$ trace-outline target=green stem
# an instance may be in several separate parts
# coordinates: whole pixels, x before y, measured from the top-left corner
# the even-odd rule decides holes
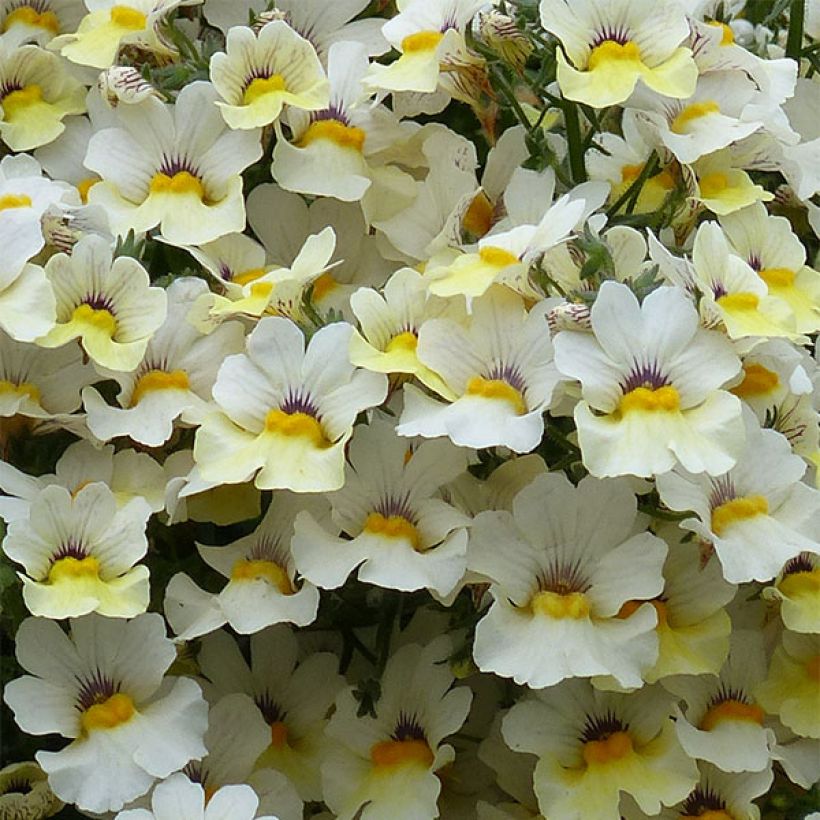
[[[586,181],[587,177],[584,160],[584,151],[577,105],[565,100],[563,104],[564,117],[568,144],[570,167],[574,181],[578,184]]]
[[[799,65],[803,41],[805,6],[806,0],[794,0],[791,6],[790,14],[789,27],[785,52],[786,56],[791,58],[797,61]]]

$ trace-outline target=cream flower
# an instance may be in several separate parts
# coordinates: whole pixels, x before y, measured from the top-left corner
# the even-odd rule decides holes
[[[358,431],[350,446],[344,487],[328,497],[333,508],[333,525],[321,525],[306,511],[297,518],[293,543],[294,560],[300,572],[322,588],[332,589],[341,586],[356,567],[359,580],[388,588],[410,591],[427,588],[440,597],[449,596],[465,572],[468,517],[442,499],[440,489],[467,469],[467,455],[447,442],[425,442],[415,449],[408,449],[407,441],[397,436],[391,422],[379,417]],[[345,537],[335,537],[340,529]]]
[[[121,809],[124,804],[146,793],[156,778],[164,778],[207,751],[201,740],[207,724],[207,706],[196,683],[184,677],[164,680],[165,674],[177,655],[173,644],[166,636],[162,617],[155,614],[143,614],[127,622],[90,615],[71,622],[68,636],[56,623],[36,617],[25,620],[16,634],[17,661],[29,674],[6,684],[4,698],[24,732],[37,735],[56,733],[72,741],[59,752],[38,751],[35,758],[49,776],[49,785],[60,799],[97,814]]]
[[[179,573],[170,580],[166,588],[165,611],[170,624],[181,640],[187,640],[212,631],[227,623],[240,634],[253,633],[273,624],[284,622],[304,626],[315,620],[319,604],[319,592],[311,582],[296,579],[296,568],[291,548],[294,517],[307,508],[321,518],[327,518],[327,505],[322,499],[300,498],[284,491],[276,494],[259,526],[249,535],[225,546],[196,545],[203,561],[229,581],[216,596],[202,590],[185,574]]]
[[[32,42],[42,47],[58,34],[75,30],[85,12],[85,8],[82,0],[36,0],[32,2],[20,2],[20,0],[4,0],[0,5],[0,40],[14,46]]]
[[[664,805],[671,805],[685,798],[698,782],[697,766],[685,753],[677,741],[673,721],[669,718],[671,697],[658,687],[648,687],[629,695],[598,692],[585,681],[568,681],[559,686],[541,691],[513,706],[501,725],[504,739],[516,751],[538,755],[533,784],[544,817],[559,817],[563,820],[620,820],[620,794],[629,794],[648,815],[657,815]]]
[[[184,277],[174,280],[167,289],[168,311],[165,321],[150,338],[141,361],[130,373],[114,372],[108,374],[119,383],[118,407],[109,406],[94,387],[86,387],[82,393],[89,430],[103,442],[119,436],[128,436],[135,441],[151,446],[160,446],[172,436],[176,419],[195,424],[207,411],[210,394],[220,365],[227,355],[238,353],[243,349],[244,333],[242,326],[236,322],[227,322],[208,335],[203,335],[186,320],[195,300],[208,291],[207,284],[200,279]]]
[[[561,41],[563,49],[556,52],[559,85],[564,97],[599,108],[624,103],[640,81],[649,89],[664,97],[685,98],[693,92],[697,77],[697,69],[690,50],[681,44],[689,34],[688,22],[681,6],[673,1],[633,0],[588,0],[570,3],[563,0],[542,0],[540,7],[541,25]]]
[[[763,593],[764,598],[780,602],[780,615],[786,628],[798,633],[820,633],[820,555],[802,551],[798,556],[787,561],[771,587],[767,587]]]
[[[561,475],[553,473],[538,477],[515,497],[512,512],[481,512],[472,523],[467,567],[490,580],[493,604],[476,629],[474,656],[478,667],[535,688],[550,687],[566,678],[611,675],[624,687],[641,687],[641,673],[652,666],[658,654],[658,638],[654,631],[660,617],[650,600],[660,595],[664,583],[660,572],[667,552],[665,543],[648,533],[635,534],[636,501],[626,482],[584,479],[576,489]],[[620,613],[634,601],[636,612],[626,619]]]
[[[405,405],[397,428],[398,435],[432,437],[447,435],[456,445],[477,448],[503,445],[517,452],[527,452],[537,447],[543,433],[543,414],[560,379],[552,360],[552,347],[546,327],[543,302],[527,313],[522,298],[507,289],[497,286],[475,302],[468,330],[450,319],[430,319],[420,328],[417,351],[420,362],[442,378],[442,384],[434,387],[448,403],[443,404],[410,385],[404,387]]]
[[[211,59],[210,74],[214,86],[223,99],[215,101],[228,126],[233,129],[252,129],[272,123],[279,118],[284,105],[310,111],[322,109],[329,104],[329,84],[323,68],[311,43],[299,35],[284,20],[276,20],[265,25],[257,32],[243,26],[232,27],[227,33],[226,52],[214,54]]]
[[[598,477],[628,474],[650,476],[669,471],[678,461],[691,471],[721,474],[734,465],[743,445],[744,431],[739,400],[719,388],[739,372],[740,362],[727,341],[717,333],[699,329],[697,310],[680,289],[662,286],[647,296],[641,306],[626,285],[604,281],[591,312],[593,334],[563,330],[555,337],[556,365],[563,374],[581,380],[583,400],[576,406],[574,414],[585,466]]]
[[[233,132],[227,129],[215,104],[218,94],[211,84],[197,81],[184,86],[172,108],[152,97],[137,105],[124,105],[117,108],[118,127],[98,130],[91,139],[84,165],[103,178],[89,190],[89,203],[105,207],[113,232],[123,235],[130,230],[141,232],[159,226],[167,242],[180,245],[205,243],[225,234],[244,230],[245,216],[241,172],[262,156],[258,132]]]
[[[25,820],[40,820],[56,815],[64,806],[63,802],[53,794],[48,784],[46,775],[40,767],[33,762],[12,763],[0,770],[0,816]]]
[[[165,320],[167,307],[166,293],[160,288],[151,287],[148,274],[139,262],[125,255],[114,259],[109,243],[100,236],[88,235],[78,242],[70,256],[61,253],[51,257],[46,266],[46,274],[54,289],[57,301],[57,325],[36,342],[43,347],[60,347],[79,337],[83,348],[95,363],[114,371],[130,371],[137,367],[144,354],[152,335]]]
[[[146,524],[152,510],[143,498],[134,498],[118,509],[112,492],[106,485],[96,482],[83,487],[73,496],[65,488],[55,485],[44,488],[31,502],[29,519],[14,519],[9,525],[3,544],[5,554],[25,567],[23,594],[26,605],[32,614],[49,618],[77,617],[92,612],[115,617],[132,617],[146,610],[149,594],[148,569],[144,565],[134,566],[147,552]]]
[[[223,483],[240,483],[256,476],[255,485],[261,489],[289,489],[299,492],[329,491],[341,487],[344,476],[344,448],[353,431],[353,424],[358,413],[385,400],[388,380],[382,375],[359,370],[350,364],[347,351],[352,328],[344,323],[335,323],[318,330],[306,348],[303,333],[292,321],[278,317],[265,317],[247,339],[247,353],[228,357],[220,368],[212,394],[220,411],[205,418],[197,433],[193,452],[203,479]]]
[[[184,816],[185,820],[266,820],[278,820],[271,816],[257,815],[259,799],[251,787],[243,784],[224,786],[207,795],[202,785],[192,782],[183,773],[177,773],[157,785],[152,794],[150,811],[146,809],[134,809],[123,811],[116,815],[115,820],[179,820]]]
[[[681,745],[690,757],[707,761],[726,772],[761,771],[770,768],[770,748],[775,742],[773,731],[764,725],[765,712],[755,700],[755,688],[766,675],[766,656],[762,638],[759,633],[736,628],[732,634],[730,651],[726,662],[718,677],[701,675],[676,678],[668,682],[668,688],[685,701],[683,710],[677,712],[675,727]]]
[[[375,717],[357,717],[357,703],[350,688],[341,692],[336,701],[336,709],[326,730],[328,735],[337,742],[322,765],[322,782],[325,801],[339,820],[353,820],[365,805],[361,818],[387,816],[400,820],[438,817],[437,799],[442,786],[436,772],[454,759],[454,748],[441,742],[461,727],[469,710],[472,693],[467,687],[451,688],[454,680],[446,660],[451,649],[449,640],[443,636],[425,647],[415,644],[406,645],[392,655],[382,676],[381,695],[375,709]]]
[[[250,667],[234,640],[223,630],[204,638],[198,660],[203,674],[211,683],[206,685],[206,692],[216,697],[238,691],[252,697],[267,732],[267,747],[256,762],[259,769],[275,769],[288,777],[304,801],[321,800],[320,766],[331,744],[324,731],[335,697],[346,682],[337,671],[337,656],[327,652],[314,652],[297,662],[298,646],[295,634],[286,626],[275,626],[254,634],[250,639]]]
[[[663,503],[675,510],[693,510],[697,516],[680,522],[683,528],[693,531],[705,541],[713,545],[727,582],[738,583],[754,580],[767,581],[775,577],[785,562],[797,556],[801,551],[820,552],[820,544],[816,539],[820,508],[820,492],[801,482],[806,467],[805,462],[792,452],[786,439],[777,432],[760,428],[750,413],[746,416],[746,447],[733,468],[719,476],[693,475],[679,468],[656,479]]]
[[[12,151],[25,151],[51,142],[61,134],[65,127],[62,121],[66,115],[84,113],[86,89],[68,72],[59,58],[34,45],[28,45],[13,50],[0,45],[0,137]]]
[[[126,4],[115,0],[84,0],[89,12],[81,21],[76,31],[55,38],[49,46],[74,63],[100,69],[109,68],[116,60],[120,46],[135,44],[159,53],[166,58],[174,53],[159,36],[157,30],[163,19],[179,6],[197,4],[202,0],[127,0]]]

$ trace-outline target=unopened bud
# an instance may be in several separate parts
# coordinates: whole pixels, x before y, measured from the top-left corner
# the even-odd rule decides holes
[[[552,308],[547,315],[547,322],[552,334],[565,330],[591,332],[591,311],[589,305],[581,303],[564,303]]]
[[[277,9],[273,9],[268,11],[264,11],[258,14],[252,26],[252,30],[258,34],[261,29],[266,25],[271,22],[282,20],[289,23],[287,12]]]
[[[527,59],[533,50],[533,45],[527,37],[525,33],[518,28],[513,18],[498,11],[494,10],[479,14],[479,35],[486,45],[495,52],[518,72],[522,71]]]
[[[128,66],[115,66],[99,74],[97,85],[104,101],[112,108],[116,108],[120,103],[129,104],[136,104],[152,96],[164,101],[163,95],[143,77],[136,68]]]

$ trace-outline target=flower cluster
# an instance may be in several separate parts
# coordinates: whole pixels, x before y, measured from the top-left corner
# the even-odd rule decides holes
[[[767,805],[801,819],[817,806],[820,771],[820,273],[814,267],[820,245],[820,0],[765,3],[737,0],[51,0],[0,0],[0,629],[5,633],[3,743],[13,763],[0,772],[0,817],[38,819],[69,809],[108,820],[521,820],[758,820]]]

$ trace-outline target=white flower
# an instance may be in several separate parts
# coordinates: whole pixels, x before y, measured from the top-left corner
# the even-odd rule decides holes
[[[0,25],[2,41],[13,46],[33,42],[40,46],[44,46],[58,34],[75,30],[85,12],[85,8],[82,0],[41,0],[35,4],[21,3],[17,0],[4,0],[0,5]]]
[[[643,671],[651,667],[658,655],[658,638],[654,631],[660,617],[650,601],[663,591],[661,569],[667,550],[664,542],[647,532],[635,534],[636,500],[626,481],[603,482],[587,477],[575,488],[560,473],[541,475],[514,497],[512,515],[505,511],[480,513],[472,523],[467,566],[492,582],[493,603],[487,615],[477,624],[474,655],[478,667],[535,688],[549,687],[568,677],[613,676],[622,687],[641,687]],[[620,612],[634,601],[628,619]]]
[[[771,587],[767,587],[763,593],[764,598],[780,602],[780,614],[786,628],[795,632],[806,633],[820,633],[820,555],[802,551],[798,556],[787,561]]]
[[[90,140],[85,165],[103,178],[89,190],[89,202],[106,208],[113,232],[124,235],[129,231],[144,232],[159,225],[165,239],[173,244],[199,244],[245,228],[245,213],[240,172],[261,157],[262,149],[256,131],[236,132],[228,131],[215,104],[218,94],[211,84],[197,81],[184,86],[172,108],[152,97],[136,105],[123,105],[116,110],[119,127],[99,129]]]
[[[733,466],[743,446],[744,431],[739,400],[719,388],[739,372],[740,362],[727,341],[715,332],[699,330],[697,310],[682,290],[664,286],[647,295],[641,306],[626,285],[604,281],[591,312],[593,334],[563,330],[554,338],[556,365],[563,374],[581,380],[583,400],[576,406],[574,414],[585,466],[598,477],[628,474],[647,476],[668,472],[678,461],[692,471],[718,475]]]
[[[466,567],[467,517],[440,497],[440,489],[467,469],[467,454],[447,442],[426,442],[411,451],[406,440],[397,437],[391,422],[375,417],[369,426],[360,428],[351,443],[344,487],[329,497],[333,510],[333,529],[328,533],[329,523],[321,526],[309,512],[301,513],[297,519],[293,544],[294,562],[303,575],[323,588],[335,588],[342,585],[352,571],[358,567],[358,580],[407,592],[426,588],[443,597],[450,594],[462,577]],[[345,537],[334,537],[340,529]]]
[[[383,402],[388,388],[385,376],[356,369],[349,361],[347,352],[352,328],[343,322],[322,327],[311,339],[306,350],[303,332],[291,321],[277,316],[262,319],[247,339],[247,353],[228,357],[220,368],[212,395],[221,412],[206,417],[197,433],[193,452],[203,479],[224,483],[240,483],[256,476],[255,483],[261,489],[285,488],[300,492],[314,492],[338,489],[344,480],[344,448],[353,431],[353,424],[358,413]]]
[[[207,724],[207,706],[196,683],[184,677],[164,680],[165,673],[177,655],[173,644],[166,636],[162,617],[155,614],[143,614],[127,622],[91,615],[70,622],[69,636],[54,622],[38,618],[27,618],[16,633],[17,662],[30,674],[7,683],[4,696],[22,730],[37,735],[56,733],[72,741],[59,752],[38,751],[35,758],[49,776],[49,785],[58,797],[94,813],[120,810],[124,804],[147,792],[156,778],[164,778],[207,750],[201,741]]]

